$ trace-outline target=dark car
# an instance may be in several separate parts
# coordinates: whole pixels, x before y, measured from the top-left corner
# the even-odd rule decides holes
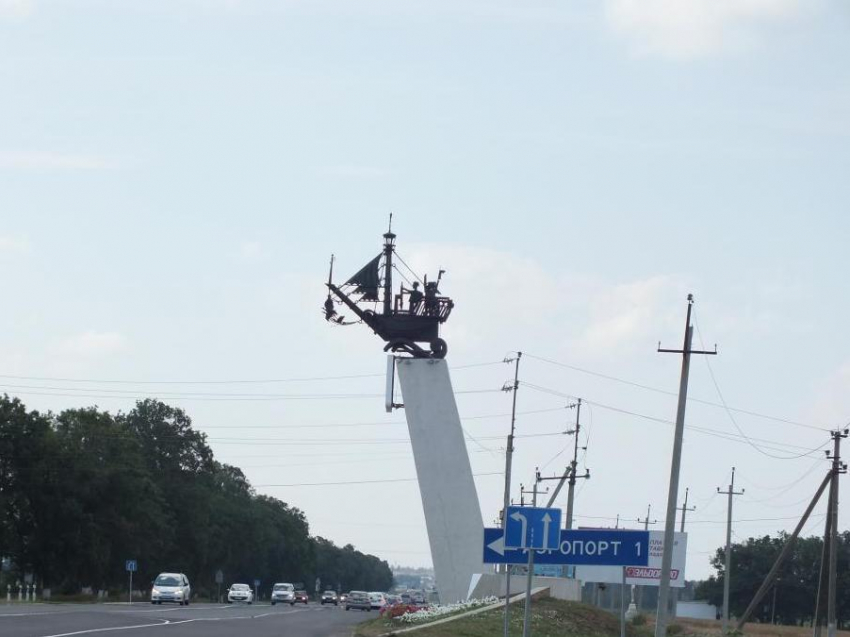
[[[295,591],[294,599],[290,604],[294,606],[295,603],[301,603],[308,604],[309,598],[308,593],[303,590]]]
[[[372,607],[372,603],[368,592],[362,591],[351,591],[348,596],[345,602],[345,610],[347,611],[353,608],[363,611],[371,612]]]
[[[339,603],[339,599],[336,592],[331,590],[326,590],[328,591],[324,591],[321,597],[321,604],[323,605],[327,603],[338,605]]]

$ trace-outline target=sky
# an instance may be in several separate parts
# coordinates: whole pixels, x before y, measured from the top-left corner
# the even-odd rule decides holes
[[[485,522],[494,520],[501,506],[511,395],[500,390],[515,369],[503,360],[522,350],[513,492],[531,484],[537,466],[545,476],[562,472],[570,459],[575,399],[582,397],[580,466],[592,472],[576,489],[576,524],[586,526],[632,525],[647,513],[663,528],[681,358],[656,349],[681,347],[688,292],[696,297],[694,346],[720,353],[693,359],[680,488],[689,490],[687,578],[711,575],[710,557],[725,540],[725,489],[736,466],[735,540],[792,529],[827,468],[828,430],[850,423],[850,345],[844,252],[850,233],[850,74],[850,7],[837,0],[602,0],[570,2],[316,0],[0,0],[0,272],[5,300],[0,317],[0,391],[19,396],[31,409],[54,410],[95,404],[114,413],[131,409],[136,399],[154,396],[187,410],[220,460],[241,467],[257,490],[304,510],[313,533],[412,567],[431,563],[404,414],[383,412],[384,344],[364,327],[325,324],[320,313],[331,252],[341,279],[377,254],[391,211],[401,257],[420,274],[446,270],[441,289],[457,303],[443,334]],[[803,533],[822,533],[825,502],[819,505]]]

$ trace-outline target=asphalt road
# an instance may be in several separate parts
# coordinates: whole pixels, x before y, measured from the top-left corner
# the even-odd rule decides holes
[[[0,634],[4,637],[65,637],[90,635],[100,637],[349,637],[355,624],[375,616],[375,612],[369,613],[352,610],[347,612],[341,607],[312,604],[292,607],[259,603],[247,605],[192,604],[188,607],[135,603],[131,606],[127,604],[36,604],[0,604]]]

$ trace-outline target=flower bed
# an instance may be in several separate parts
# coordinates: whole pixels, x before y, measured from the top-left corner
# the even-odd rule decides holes
[[[391,618],[401,623],[410,624],[424,623],[450,615],[497,603],[500,600],[496,597],[488,597],[483,599],[475,599],[453,604],[439,605],[431,605],[424,607],[403,604],[394,606],[388,611]]]

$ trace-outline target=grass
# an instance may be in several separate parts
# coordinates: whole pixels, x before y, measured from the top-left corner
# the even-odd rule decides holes
[[[789,626],[749,623],[744,626],[743,633],[745,637],[812,637],[812,628],[808,626]],[[686,619],[679,618],[675,621],[683,627],[683,635],[699,637],[712,637],[722,635],[722,625],[720,621],[708,620]],[[837,637],[850,637],[850,631],[837,631]],[[822,634],[826,635],[825,627]],[[732,622],[732,629],[736,624]]]
[[[585,604],[563,601],[550,598],[543,598],[532,602],[532,637],[619,637],[619,620],[618,616]],[[410,637],[497,637],[503,634],[503,608],[446,623],[422,628],[412,633]],[[743,637],[811,637],[811,627],[777,626],[750,623],[744,626]],[[719,637],[722,633],[721,622],[708,620],[678,619],[671,623],[682,629],[677,637]],[[386,618],[375,618],[367,621],[357,626],[354,637],[377,637],[408,626],[399,622],[392,623]],[[523,630],[524,602],[511,604],[510,637],[521,637]],[[646,625],[638,626],[627,623],[627,637],[651,637],[654,633],[654,618],[650,617]],[[838,631],[838,637],[850,637],[850,631]]]
[[[617,617],[588,605],[549,598],[542,598],[533,602],[531,609],[531,631],[534,637],[619,637],[619,622]],[[491,637],[503,634],[504,609],[498,609],[447,623],[421,629],[413,632],[412,637]],[[366,622],[358,626],[355,637],[375,637],[407,626],[397,622],[391,625],[387,620],[382,618]],[[524,603],[511,604],[510,637],[521,637],[523,631]],[[642,627],[627,626],[627,637],[649,637],[651,632]]]

